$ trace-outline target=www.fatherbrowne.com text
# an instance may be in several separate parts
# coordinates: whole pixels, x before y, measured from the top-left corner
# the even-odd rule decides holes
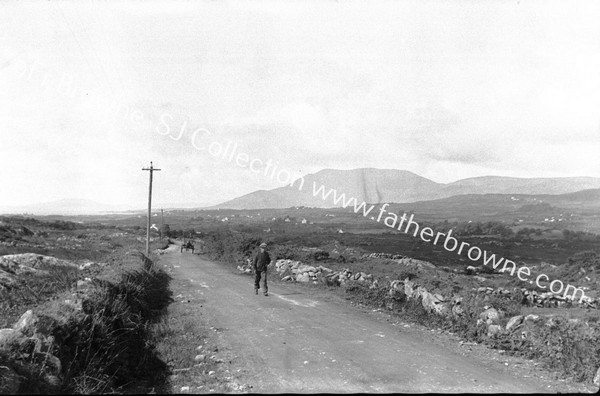
[[[561,280],[552,280],[547,287],[539,281],[549,282],[549,277],[545,274],[540,274],[532,281],[531,270],[528,266],[519,266],[513,261],[489,252],[453,237],[451,229],[447,233],[435,232],[431,227],[421,227],[415,220],[412,214],[407,218],[406,212],[399,216],[395,213],[386,210],[388,203],[382,205],[370,216],[377,205],[367,205],[364,201],[359,204],[355,197],[347,198],[344,192],[340,194],[335,189],[320,185],[313,181],[312,190],[313,197],[319,197],[325,201],[330,199],[334,205],[346,208],[352,207],[353,211],[380,223],[383,219],[383,224],[392,229],[419,237],[425,242],[442,245],[449,252],[455,252],[459,255],[465,254],[472,262],[479,262],[503,273],[509,271],[511,276],[517,275],[519,280],[533,284],[542,289],[547,289],[554,294],[560,295],[564,298],[574,300],[579,294],[579,303],[585,300],[589,300],[583,289],[569,284],[565,285]],[[290,187],[296,188],[300,191],[304,190],[305,178],[301,177],[292,181],[292,173],[270,160],[265,162],[258,158],[253,158],[247,153],[238,150],[238,145],[229,141],[225,145],[216,139],[209,139],[209,144],[203,145],[196,141],[200,132],[205,138],[211,135],[210,131],[204,128],[199,128],[192,132],[191,140],[192,146],[199,151],[206,151],[212,156],[228,162],[233,162],[241,168],[249,168],[252,172],[261,173],[268,177]],[[169,124],[165,122],[167,117],[173,117],[166,113],[161,116],[163,130],[157,126],[156,131],[163,136],[169,135],[170,139],[177,140],[182,138],[185,129],[185,125],[181,129],[179,136],[173,138]]]
[[[502,257],[498,257],[494,254],[453,237],[451,229],[447,233],[435,232],[431,227],[421,227],[414,219],[413,213],[407,218],[406,212],[399,216],[395,213],[385,210],[390,205],[386,203],[378,208],[370,218],[380,223],[383,218],[383,224],[388,227],[407,234],[411,234],[415,237],[419,236],[424,242],[443,245],[444,249],[450,252],[456,251],[457,255],[465,254],[472,262],[481,262],[486,266],[490,266],[494,269],[501,267],[498,271],[503,273],[508,270],[511,276],[517,275],[519,280],[533,284],[534,280],[531,280],[531,269],[526,266],[518,266],[515,262]],[[345,208],[352,206],[354,213],[362,212],[363,217],[368,217],[375,208],[375,205],[368,205],[363,201],[360,205],[354,197],[346,198],[344,193],[340,194],[334,189],[327,190],[325,186],[313,182],[313,196],[319,196],[324,200],[330,199],[336,205],[340,205]],[[579,303],[587,298],[583,289],[569,284],[565,285],[561,280],[552,280],[548,287],[539,281],[549,281],[549,276],[540,273],[535,279],[535,284],[539,289],[546,289],[555,294],[561,294],[565,298],[575,300],[579,293]],[[298,183],[300,188],[305,184]]]

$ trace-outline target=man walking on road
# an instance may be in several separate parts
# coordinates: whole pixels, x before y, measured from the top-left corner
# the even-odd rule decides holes
[[[255,272],[255,294],[258,294],[258,290],[260,286],[261,274],[264,276],[263,294],[268,297],[267,274],[267,267],[271,261],[270,255],[266,252],[267,243],[261,243],[259,252],[254,259],[253,263],[253,267]]]

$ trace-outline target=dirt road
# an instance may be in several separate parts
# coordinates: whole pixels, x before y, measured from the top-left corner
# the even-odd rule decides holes
[[[309,288],[298,285],[271,283],[269,287],[270,296],[254,295],[252,277],[235,273],[228,267],[208,261],[196,255],[173,251],[161,257],[160,261],[174,277],[178,297],[186,302],[196,303],[203,316],[213,326],[221,351],[227,351],[230,371],[238,374],[238,381],[252,384],[252,391],[269,393],[294,392],[545,392],[567,391],[559,382],[515,375],[515,367],[507,367],[506,362],[469,356],[445,345],[433,334],[423,330],[395,325],[382,318],[390,316],[358,308],[338,299],[324,297],[322,292],[313,293]]]

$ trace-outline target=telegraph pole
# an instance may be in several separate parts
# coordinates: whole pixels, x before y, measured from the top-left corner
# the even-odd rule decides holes
[[[149,255],[150,237],[151,214],[151,208],[152,190],[153,172],[162,170],[160,169],[154,168],[152,162],[150,168],[143,168],[142,171],[149,171],[149,192],[148,205],[147,226],[146,249],[146,254]]]

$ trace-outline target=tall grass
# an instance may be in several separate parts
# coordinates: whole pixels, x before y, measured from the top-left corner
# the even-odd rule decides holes
[[[80,323],[70,325],[79,329],[63,342],[65,346],[61,352],[61,360],[70,362],[64,373],[66,386],[64,390],[70,393],[102,393],[119,389],[143,380],[155,380],[165,373],[166,365],[157,358],[154,344],[150,342],[149,324],[161,317],[166,307],[172,300],[168,286],[170,277],[161,270],[157,270],[145,256],[139,255],[143,262],[142,268],[124,272],[117,283],[96,281],[95,286],[82,304],[85,317]]]

